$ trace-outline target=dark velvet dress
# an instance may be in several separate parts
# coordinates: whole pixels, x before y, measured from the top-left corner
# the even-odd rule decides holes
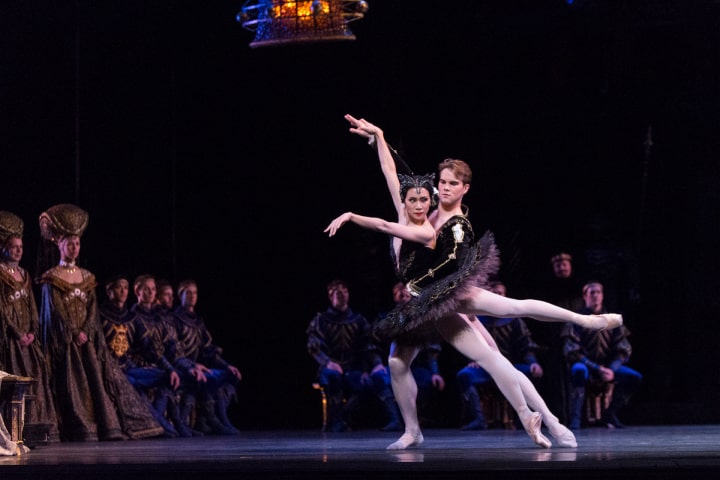
[[[470,223],[465,216],[458,215],[449,219],[439,230],[435,250],[430,249],[414,242],[403,241],[397,263],[399,278],[405,282],[413,296],[407,304],[395,308],[381,321],[375,324],[375,333],[380,337],[400,338],[406,341],[412,341],[414,336],[421,338],[428,332],[426,326],[448,314],[456,311],[461,298],[466,295],[470,286],[487,287],[488,277],[498,271],[500,264],[499,252],[495,244],[493,234],[488,231],[475,243],[474,234]]]
[[[0,263],[0,369],[15,375],[35,378],[27,393],[34,395],[34,399],[26,403],[25,424],[42,424],[47,431],[49,443],[60,441],[53,395],[49,382],[48,363],[42,348],[38,312],[28,272],[21,267],[13,267],[21,273],[23,280],[18,282],[7,269],[5,263]],[[27,347],[20,345],[21,335],[32,333],[36,340]]]

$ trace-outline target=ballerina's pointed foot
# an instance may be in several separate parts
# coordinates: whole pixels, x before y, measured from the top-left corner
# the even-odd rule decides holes
[[[542,415],[538,412],[533,412],[525,418],[522,422],[524,428],[535,444],[543,448],[549,448],[553,445],[548,438],[544,436],[541,430],[542,424]]]
[[[418,446],[422,444],[424,440],[422,433],[412,434],[404,433],[398,440],[391,444],[385,449],[390,450],[404,450],[408,448]]]
[[[560,425],[554,429],[550,429],[550,432],[557,442],[557,446],[564,448],[575,448],[578,446],[574,433],[562,425]]]

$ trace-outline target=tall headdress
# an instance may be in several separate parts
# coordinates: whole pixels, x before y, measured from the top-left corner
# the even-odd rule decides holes
[[[19,237],[22,237],[24,230],[24,223],[22,219],[13,213],[6,211],[0,211],[0,245],[4,244],[10,236],[15,235]]]
[[[56,243],[64,237],[72,235],[82,236],[89,222],[89,216],[87,212],[76,205],[70,204],[59,204],[51,207],[41,214],[39,218],[40,231],[43,238],[52,242]]]

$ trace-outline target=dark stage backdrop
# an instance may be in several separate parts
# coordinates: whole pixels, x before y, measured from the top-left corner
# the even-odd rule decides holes
[[[389,217],[393,211],[372,151],[348,131],[342,114],[351,113],[381,125],[390,141],[417,172],[433,171],[445,156],[466,159],[476,174],[467,200],[475,230],[493,229],[503,256],[503,274],[515,296],[534,296],[549,271],[548,256],[563,248],[582,260],[604,259],[620,285],[623,310],[635,349],[632,365],[645,374],[645,382],[626,415],[628,423],[690,423],[719,421],[717,253],[720,114],[720,2],[680,0],[577,1],[570,7],[563,0],[419,2],[372,0],[366,18],[350,24],[357,41],[251,50],[252,35],[234,20],[242,0],[4,0],[0,1],[0,208],[20,214],[26,221],[24,266],[34,272],[39,213],[54,203],[73,202],[88,210],[92,219],[83,240],[81,263],[103,280],[121,271],[133,276],[147,271],[176,282],[190,276],[199,281],[199,308],[226,355],[244,374],[240,405],[233,412],[242,429],[319,426],[319,398],[310,386],[315,368],[305,349],[305,328],[315,311],[326,308],[325,283],[336,276],[351,283],[351,305],[371,318],[389,305],[392,280],[387,238],[349,226],[330,240],[322,232],[332,218],[346,210]],[[448,381],[462,361],[448,349],[444,356]],[[449,397],[446,408],[456,409],[456,398]]]

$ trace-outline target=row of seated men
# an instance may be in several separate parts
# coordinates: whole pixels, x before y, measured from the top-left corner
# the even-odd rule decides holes
[[[324,430],[331,432],[340,432],[369,426],[378,415],[366,415],[377,410],[362,403],[380,405],[380,429],[384,431],[399,431],[403,429],[402,419],[393,395],[387,363],[388,346],[372,335],[372,325],[365,317],[349,308],[349,286],[342,280],[334,280],[327,285],[329,305],[325,311],[316,314],[307,328],[307,349],[317,363],[317,383],[326,397],[326,416]],[[609,428],[622,428],[617,412],[624,407],[639,386],[642,375],[626,365],[632,353],[627,326],[623,326],[607,331],[592,331],[570,324],[562,324],[560,335],[567,368],[564,372],[571,386],[568,393],[569,427],[577,430],[592,420],[585,408],[585,394],[588,384],[602,383],[605,403],[597,421]],[[465,430],[482,430],[489,427],[486,412],[493,416],[490,420],[511,429],[518,425],[516,416],[501,397],[490,375],[477,363],[470,361],[454,372],[460,409],[460,429]],[[523,318],[477,317],[493,337],[502,353],[537,385],[544,373],[536,355],[539,347]],[[438,361],[442,350],[442,342],[427,344],[411,365],[418,387],[418,412],[422,423],[429,425],[442,425],[439,394],[446,386]],[[603,302],[603,286],[597,282],[589,282],[581,289],[584,305],[581,309],[584,313],[605,313]],[[393,299],[396,306],[410,301],[410,294],[402,283],[393,285]],[[506,295],[506,287],[501,281],[491,282],[490,289],[499,295]]]
[[[155,419],[162,425],[166,437],[188,437],[209,434],[233,435],[239,433],[228,418],[227,412],[231,401],[236,398],[236,390],[241,372],[223,358],[221,348],[213,342],[211,334],[195,312],[198,295],[197,284],[189,279],[178,284],[179,305],[174,306],[173,286],[167,281],[156,282],[154,276],[145,273],[134,279],[133,289],[137,302],[128,308],[129,280],[119,275],[105,284],[107,299],[99,308],[100,318],[108,347],[132,385],[147,397]]]

